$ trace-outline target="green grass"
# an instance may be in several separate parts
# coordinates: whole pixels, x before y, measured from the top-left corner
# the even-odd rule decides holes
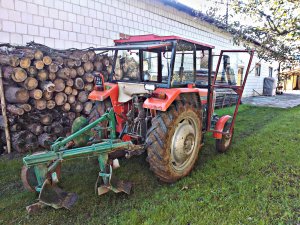
[[[71,211],[48,208],[35,215],[28,216],[24,207],[35,201],[36,195],[24,190],[20,180],[21,158],[9,159],[2,157],[0,161],[0,224],[296,224],[300,222],[300,107],[286,110],[282,109],[251,107],[243,104],[240,109],[235,128],[235,135],[230,151],[224,155],[216,153],[213,139],[208,134],[197,163],[192,173],[187,177],[174,184],[169,185],[159,182],[149,170],[144,156],[121,161],[121,167],[114,172],[121,178],[133,181],[134,187],[132,195],[109,193],[103,196],[95,196],[94,191],[94,186],[97,176],[97,165],[94,159],[82,159],[78,161],[65,162],[63,169],[63,179],[61,183],[65,190],[75,192],[79,195],[79,200]]]

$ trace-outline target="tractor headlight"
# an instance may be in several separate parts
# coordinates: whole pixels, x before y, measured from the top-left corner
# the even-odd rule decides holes
[[[154,91],[156,88],[155,84],[145,84],[144,88],[145,86],[145,90],[152,91]]]

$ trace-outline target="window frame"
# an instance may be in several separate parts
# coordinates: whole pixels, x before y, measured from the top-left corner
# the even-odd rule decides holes
[[[256,63],[255,66],[255,76],[260,77],[261,75],[261,63]]]

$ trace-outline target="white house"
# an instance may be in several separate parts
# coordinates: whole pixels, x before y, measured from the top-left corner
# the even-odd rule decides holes
[[[216,27],[207,21],[196,19],[192,9],[171,0],[6,0],[2,0],[0,10],[0,43],[25,44],[30,41],[33,41],[56,48],[83,48],[101,46],[113,45],[113,40],[119,38],[121,33],[129,35],[147,34],[170,35],[175,35],[184,37],[195,40],[215,46],[214,54],[218,54],[221,49],[241,49],[241,47],[233,45],[232,36],[223,30]],[[274,61],[272,64],[262,61],[255,57],[252,65],[251,70],[245,90],[244,96],[250,96],[256,93],[262,93],[264,77],[273,76],[276,80],[278,63]],[[233,59],[234,64],[233,69],[237,75],[243,59]]]

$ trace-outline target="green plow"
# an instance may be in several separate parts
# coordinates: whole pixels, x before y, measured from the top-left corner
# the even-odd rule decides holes
[[[117,193],[122,192],[129,194],[131,189],[131,183],[118,180],[113,175],[113,166],[119,162],[109,160],[109,154],[121,150],[126,151],[128,156],[140,154],[144,151],[144,147],[139,145],[135,145],[130,141],[123,141],[116,138],[116,122],[114,110],[111,109],[89,125],[85,118],[80,117],[75,120],[72,128],[76,127],[77,131],[65,138],[58,138],[51,146],[50,151],[38,152],[23,158],[24,164],[21,175],[24,186],[31,191],[39,193],[38,202],[26,207],[28,212],[32,213],[46,206],[50,206],[56,209],[61,208],[69,209],[76,203],[78,196],[74,193],[67,193],[57,186],[60,178],[61,163],[65,160],[94,156],[98,158],[99,166],[99,172],[95,187],[97,193],[101,195],[111,190]],[[103,128],[98,124],[104,121],[108,121],[108,127],[106,128],[109,133],[109,139],[97,140],[94,134],[100,138]],[[70,143],[88,146],[70,148]]]

